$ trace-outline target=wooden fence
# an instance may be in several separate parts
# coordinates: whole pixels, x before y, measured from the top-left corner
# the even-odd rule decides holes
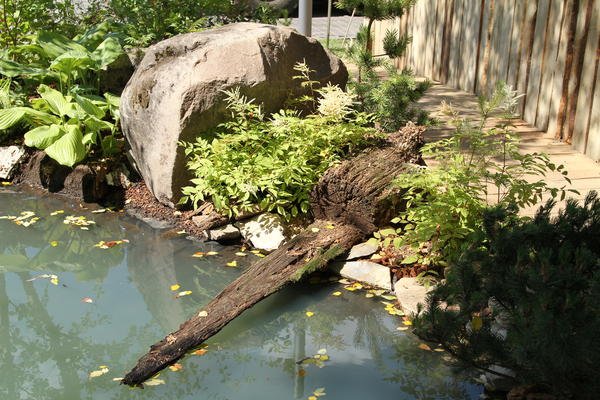
[[[396,29],[400,35],[407,34],[413,38],[405,55],[397,61],[400,68],[408,67],[417,74],[463,90],[479,94],[490,92],[496,82],[505,81],[521,93],[520,110],[522,118],[539,129],[554,134],[556,139],[571,143],[574,148],[600,161],[600,93],[599,74],[600,42],[600,0],[417,0],[416,4],[401,18],[374,23],[374,49],[377,55],[382,52],[382,39],[388,29]]]

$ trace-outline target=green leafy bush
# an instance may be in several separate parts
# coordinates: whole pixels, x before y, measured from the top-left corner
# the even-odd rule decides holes
[[[488,99],[481,98],[479,102],[480,120],[474,121],[460,117],[452,107],[444,104],[443,109],[455,129],[450,137],[427,144],[422,149],[423,156],[432,167],[415,166],[413,173],[400,175],[395,183],[405,191],[404,198],[407,202],[407,210],[393,221],[399,224],[397,245],[409,245],[418,248],[428,242],[432,253],[447,259],[459,256],[465,238],[480,228],[484,210],[492,203],[507,205],[512,204],[520,207],[537,204],[545,193],[564,198],[568,191],[565,187],[555,188],[542,179],[547,172],[558,171],[569,182],[564,166],[551,163],[547,155],[535,153],[521,154],[518,150],[518,137],[513,134],[510,118],[518,97],[507,85],[499,84],[493,96]],[[494,128],[485,128],[494,112],[500,118]]]
[[[100,145],[103,154],[108,155],[113,154],[118,151],[118,143],[116,137],[116,124],[105,120],[108,113],[114,121],[118,121],[119,98],[108,94],[102,99],[95,97],[81,95],[74,92],[65,96],[58,91],[45,85],[40,85],[38,89],[39,98],[32,100],[32,107],[23,106],[0,109],[0,131],[10,128],[18,123],[24,123],[34,128],[25,133],[25,145],[44,150],[48,155],[62,165],[72,166],[85,158],[95,145]]]
[[[433,291],[428,300],[426,309],[413,322],[417,333],[423,337],[441,344],[462,363],[489,371],[491,366],[499,366],[514,371],[516,383],[541,385],[559,398],[595,399],[600,391],[600,382],[597,378],[597,367],[600,362],[600,201],[597,192],[590,192],[582,206],[570,199],[555,219],[549,216],[554,202],[548,202],[532,220],[518,219],[514,210],[498,207],[484,213],[484,230],[469,240],[468,248],[451,267],[445,281]]]
[[[237,90],[226,92],[228,105],[233,117],[231,121],[221,124],[213,134],[201,136],[193,143],[184,143],[189,169],[194,174],[193,185],[183,188],[184,202],[191,201],[195,206],[204,201],[211,201],[220,212],[230,215],[257,208],[278,213],[287,218],[309,212],[309,193],[324,171],[344,157],[365,145],[370,137],[376,137],[375,130],[367,127],[369,119],[361,114],[351,114],[347,105],[353,101],[351,96],[338,88],[329,87],[320,91],[322,97],[317,105],[322,114],[300,117],[296,111],[283,110],[267,119],[259,106],[247,99]]]

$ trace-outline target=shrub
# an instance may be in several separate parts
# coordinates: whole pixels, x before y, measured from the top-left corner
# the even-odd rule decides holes
[[[493,364],[514,371],[517,383],[542,385],[560,398],[593,399],[600,391],[600,384],[596,373],[600,358],[600,201],[597,192],[591,192],[581,206],[571,199],[555,219],[550,218],[550,211],[555,203],[551,201],[540,209],[533,220],[518,219],[514,211],[501,206],[485,212],[483,231],[469,240],[468,248],[452,266],[444,282],[431,293],[426,309],[414,320],[417,334],[441,344],[464,364],[488,370]],[[440,301],[451,307],[440,307]]]
[[[322,96],[317,107],[323,113],[301,117],[296,111],[284,110],[268,118],[262,113],[261,107],[246,98],[237,90],[226,92],[228,105],[234,119],[219,126],[216,132],[199,137],[194,143],[183,143],[188,159],[188,167],[195,177],[192,181],[193,185],[183,188],[183,202],[191,201],[195,206],[204,201],[212,201],[217,210],[230,216],[249,210],[259,209],[276,212],[288,218],[309,212],[309,196],[311,189],[325,170],[349,154],[363,147],[377,133],[366,125],[370,122],[363,114],[351,114],[348,106],[353,97],[337,88],[330,87],[320,91]]]

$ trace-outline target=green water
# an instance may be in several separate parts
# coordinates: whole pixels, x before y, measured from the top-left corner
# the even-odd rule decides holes
[[[194,242],[153,229],[141,222],[118,213],[93,213],[57,197],[18,193],[10,188],[0,188],[0,216],[17,216],[24,211],[33,211],[41,219],[28,227],[20,226],[9,220],[0,221],[0,399],[307,399],[316,388],[325,388],[326,396],[319,399],[477,399],[481,393],[481,388],[452,373],[442,360],[444,353],[424,351],[417,347],[420,342],[413,335],[396,330],[402,321],[388,314],[377,298],[365,298],[365,291],[348,292],[336,283],[308,284],[286,289],[262,302],[233,322],[209,341],[204,355],[191,355],[182,360],[180,371],[163,371],[158,378],[166,383],[142,389],[130,389],[112,380],[124,375],[151,344],[162,338],[207,302],[257,258],[253,255],[241,257],[235,255],[239,248]],[[313,364],[298,366],[295,361],[317,354],[320,349],[326,349],[329,358],[321,368]],[[67,215],[83,216],[97,223],[86,230],[62,223]],[[94,247],[98,241],[130,240],[109,249]],[[169,287],[174,284],[180,284],[180,291],[191,290],[192,294],[177,299]],[[103,365],[109,368],[106,374],[90,379],[88,375]],[[213,250],[219,255],[193,258],[195,252]],[[48,278],[31,279],[42,274],[57,275],[57,286]],[[227,267],[226,263],[236,259],[238,268]],[[330,294],[338,290],[344,292],[338,298]],[[56,210],[64,210],[63,214],[49,215]],[[82,302],[88,296],[93,303]],[[306,311],[315,313],[307,318]]]

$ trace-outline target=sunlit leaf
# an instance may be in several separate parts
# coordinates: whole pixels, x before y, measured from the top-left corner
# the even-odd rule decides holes
[[[180,363],[176,363],[174,364],[169,366],[169,369],[174,372],[180,371],[183,367]]]
[[[401,331],[405,331],[409,329],[409,328],[405,326],[403,327],[397,327],[396,330]]]
[[[57,247],[59,243],[58,241],[54,240],[55,241],[51,241],[49,244],[53,247]]]
[[[315,227],[311,228],[311,231],[314,233],[316,233],[320,231],[320,229]]]
[[[109,368],[107,366],[101,365],[98,370],[95,370],[89,373],[89,377],[90,379],[98,377],[103,375],[109,372]]]
[[[342,292],[338,291],[336,291],[332,293],[332,296],[341,296],[342,294]]]
[[[205,254],[208,256],[214,256],[219,254],[218,252],[214,251],[210,251]]]
[[[87,303],[93,303],[93,299],[89,297],[85,297],[81,299],[82,302]]]
[[[180,287],[180,285],[178,284],[174,284],[170,286],[170,290],[173,291],[177,291]]]
[[[178,293],[177,294],[175,297],[178,298],[192,294],[192,291],[186,290],[188,291],[182,291]]]
[[[324,348],[320,349],[317,352],[317,354],[323,355],[327,353],[327,350]]]
[[[418,346],[418,348],[423,350],[430,351],[431,351],[430,345],[429,347],[428,345],[424,343],[420,343]]]
[[[236,252],[235,255],[238,256],[243,257],[247,256],[247,253],[243,252]]]
[[[57,277],[54,277],[50,279],[50,282],[54,285],[58,285],[59,281]]]
[[[225,264],[229,267],[237,267],[237,261],[233,260],[235,261],[232,261]]]
[[[50,213],[50,216],[57,216],[55,215],[63,214],[64,212],[64,210],[57,210],[55,211]]]
[[[195,252],[192,256],[193,257],[199,258],[204,257],[205,253],[200,251],[199,252]]]
[[[411,321],[407,319],[408,320],[404,320],[403,323],[403,324],[407,326],[411,326],[413,325],[412,322],[413,321]]]
[[[195,355],[201,356],[206,354],[209,351],[205,349],[198,349],[194,351],[193,350],[192,354]]]
[[[160,385],[165,384],[165,381],[161,379],[153,378],[144,382],[144,385],[151,386],[156,386]]]
[[[307,317],[312,317],[314,314],[314,312],[310,311],[308,311],[305,313]]]

